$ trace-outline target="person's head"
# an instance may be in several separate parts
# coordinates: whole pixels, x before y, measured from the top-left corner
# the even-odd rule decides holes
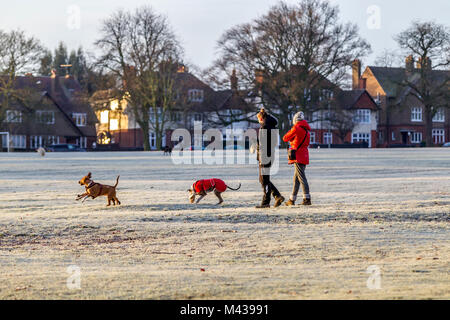
[[[294,125],[298,122],[299,122],[305,119],[304,113],[301,111],[299,112],[298,112],[294,115],[293,119],[293,123]]]
[[[260,112],[257,115],[258,120],[261,125],[264,121],[267,115],[267,114],[264,108],[261,108]]]

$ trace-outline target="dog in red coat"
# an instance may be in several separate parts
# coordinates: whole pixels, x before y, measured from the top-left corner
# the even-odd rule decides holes
[[[218,202],[217,205],[221,204],[223,201],[221,194],[228,189],[235,191],[240,190],[241,184],[235,189],[228,186],[226,184],[223,180],[214,178],[212,179],[204,179],[196,181],[188,191],[190,195],[189,199],[191,203],[195,202],[195,198],[198,194],[199,197],[195,203],[198,203],[210,192],[214,192],[219,200],[219,204]]]

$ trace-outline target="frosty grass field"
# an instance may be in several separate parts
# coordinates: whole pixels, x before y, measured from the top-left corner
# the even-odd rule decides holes
[[[429,299],[450,299],[450,148],[412,149],[342,150],[311,150],[311,164],[307,170],[314,206],[259,210],[253,208],[261,201],[262,191],[257,179],[257,169],[250,165],[192,166],[175,165],[161,153],[49,153],[43,158],[34,153],[0,153],[0,299],[136,299]],[[106,208],[106,197],[86,201],[83,205],[73,199],[84,190],[76,182],[90,170],[95,181],[113,185],[117,174],[121,175],[117,194],[123,206]],[[209,177],[222,178],[233,187],[242,181],[242,190],[224,192],[225,203],[217,208],[215,195],[209,195],[198,205],[189,204],[186,190],[195,180]],[[292,167],[288,166],[282,149],[281,171],[272,179],[287,199],[291,189]],[[374,289],[367,286],[370,265],[380,269],[380,289]],[[79,270],[80,289],[73,285],[74,270]]]

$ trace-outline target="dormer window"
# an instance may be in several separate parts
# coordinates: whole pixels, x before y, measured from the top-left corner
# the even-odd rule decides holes
[[[202,90],[196,89],[192,89],[188,91],[188,98],[190,102],[203,102],[204,98],[204,91]]]
[[[87,122],[87,117],[86,113],[73,113],[72,116],[73,121],[75,122],[76,126],[81,127],[82,127],[86,126]]]
[[[54,124],[55,122],[55,115],[53,111],[50,111],[38,110],[36,114],[37,116],[37,120],[39,123],[46,124]]]
[[[5,119],[7,123],[22,123],[22,112],[17,110],[7,110],[6,113],[6,119]]]

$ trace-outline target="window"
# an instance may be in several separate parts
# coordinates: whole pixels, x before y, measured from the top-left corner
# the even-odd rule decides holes
[[[307,88],[304,88],[304,99],[308,101],[311,101],[311,89]]]
[[[422,140],[422,132],[413,132],[411,135],[411,143],[420,143]]]
[[[198,113],[194,114],[194,121],[202,121],[202,114]]]
[[[332,144],[333,142],[333,138],[332,140],[333,136],[332,133],[326,132],[324,132],[323,139],[323,143],[326,144]]]
[[[435,144],[440,144],[445,143],[445,130],[443,129],[433,129],[432,131],[432,135],[434,143]]]
[[[54,124],[55,122],[55,116],[53,111],[43,111],[39,110],[36,115],[37,117],[37,122],[44,124]]]
[[[11,123],[21,123],[22,121],[22,112],[17,110],[7,110],[6,113],[6,122]]]
[[[118,130],[119,128],[119,120],[117,119],[111,119],[110,122],[110,128],[108,129],[113,130]]]
[[[40,147],[53,145],[55,144],[59,144],[59,137],[55,136],[30,136],[30,141],[29,148],[32,149],[36,149]]]
[[[357,109],[354,116],[354,122],[357,123],[362,123],[369,124],[371,121],[371,110],[369,109]]]
[[[87,137],[81,137],[77,139],[76,140],[76,145],[77,145],[81,148],[86,148],[87,146]]]
[[[370,142],[370,133],[353,133],[352,136],[352,143],[356,143],[365,142],[369,144]]]
[[[316,136],[315,132],[310,132],[310,144],[315,144],[316,142]]]
[[[156,148],[156,134],[153,132],[151,132],[150,135],[150,146],[152,149]]]
[[[378,142],[380,143],[384,142],[384,138],[383,131],[379,131],[378,134]]]
[[[109,121],[109,110],[103,110],[105,111],[101,111],[100,116],[100,120],[101,124],[107,124]]]
[[[30,136],[30,149],[35,149],[40,147],[43,146],[43,141],[42,136]]]
[[[413,107],[411,110],[411,121],[416,122],[421,122],[422,120],[422,108],[420,107]]]
[[[396,140],[395,136],[395,132],[392,132],[392,141],[395,141]]]
[[[24,135],[10,135],[9,138],[10,138],[9,145],[10,147],[18,149],[26,149],[26,136]],[[6,135],[2,135],[2,142],[3,147],[6,147],[7,145],[7,137]]]
[[[436,112],[432,120],[434,122],[444,122],[445,120],[445,112],[444,108],[439,108]]]
[[[180,122],[181,120],[181,113],[179,112],[175,112],[171,113],[171,121],[174,122]]]
[[[87,118],[86,113],[73,113],[72,116],[72,118],[76,125],[80,127],[86,126],[87,122]]]
[[[57,136],[48,136],[47,139],[47,144],[45,145],[49,146],[50,145],[59,144],[59,137]]]
[[[205,91],[196,89],[192,89],[188,91],[188,98],[190,102],[203,102],[204,96],[204,92]]]

